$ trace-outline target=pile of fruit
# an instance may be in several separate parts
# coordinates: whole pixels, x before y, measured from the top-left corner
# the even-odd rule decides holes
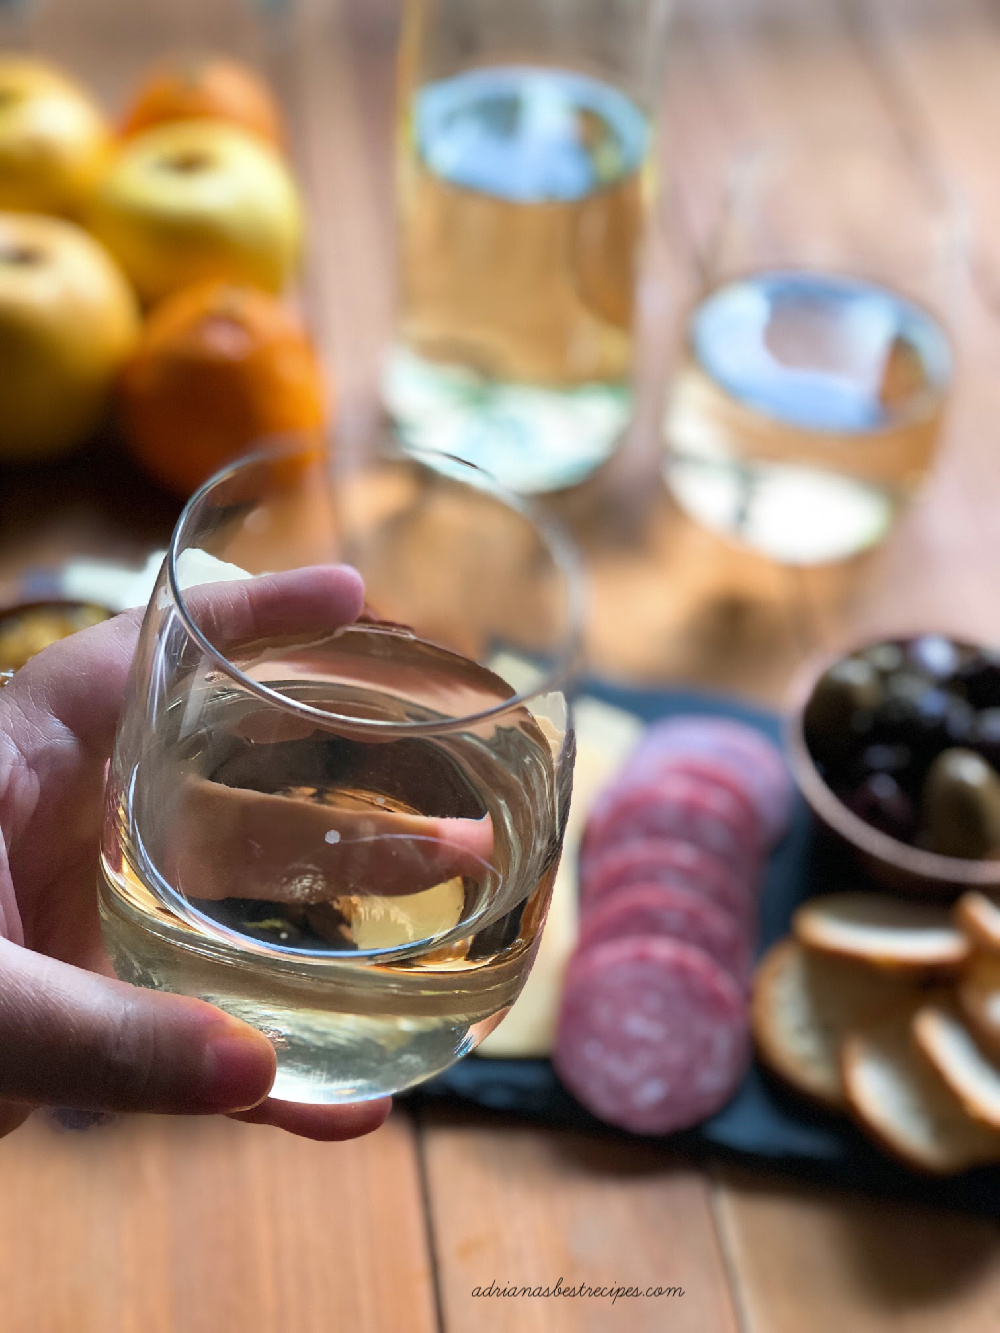
[[[128,447],[154,480],[183,497],[258,440],[286,432],[320,433],[326,406],[318,360],[300,318],[281,295],[295,274],[302,243],[302,210],[298,190],[284,156],[280,116],[270,89],[252,72],[233,62],[212,57],[170,61],[146,75],[116,131],[90,96],[62,72],[33,58],[0,57],[0,349],[0,462],[56,457],[86,442],[116,412]]]
[[[767,1065],[795,1089],[827,1107],[849,1114],[867,1134],[909,1165],[938,1174],[952,1174],[977,1164],[1000,1162],[1000,908],[984,895],[969,892],[952,908],[859,891],[810,899],[793,916],[793,934],[772,947],[758,968],[753,999],[753,1029],[759,1053]]]

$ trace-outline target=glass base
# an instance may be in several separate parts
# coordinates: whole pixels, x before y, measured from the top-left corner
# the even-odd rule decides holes
[[[812,468],[753,462],[707,453],[702,457],[667,456],[663,469],[665,480],[679,506],[699,524],[783,564],[806,566],[845,560],[873,546],[887,536],[899,511],[900,496],[849,476]]]
[[[383,378],[383,400],[395,420],[404,446],[447,452],[481,468],[508,490],[527,495],[561,490],[580,483],[611,457],[632,414],[633,396],[627,383],[596,383],[557,389],[489,380],[465,368],[426,361],[403,346],[390,354]]]
[[[276,1100],[313,1104],[342,1104],[362,1102],[404,1091],[444,1071],[476,1044],[467,1024],[457,1024],[444,1020],[393,1020],[332,1013],[328,1010],[270,1008],[264,1014],[256,1003],[243,1004],[231,994],[205,994],[200,997],[263,1030],[276,1049],[277,1072],[270,1096]]]
[[[337,1006],[337,981],[258,964],[242,966],[190,947],[133,919],[105,889],[100,896],[102,935],[116,975],[130,984],[199,998],[260,1029],[273,1045],[277,1058],[277,1075],[270,1095],[279,1100],[317,1104],[355,1103],[398,1093],[440,1073],[473,1048],[482,1032],[483,1014],[400,1014],[387,996],[380,1008],[377,995],[367,997],[372,1012],[356,1013]]]

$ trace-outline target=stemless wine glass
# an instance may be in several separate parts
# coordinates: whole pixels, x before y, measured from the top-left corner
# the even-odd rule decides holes
[[[190,501],[178,523],[143,624],[109,776],[99,892],[105,941],[117,973],[131,982],[201,997],[262,1029],[277,1048],[278,1072],[272,1096],[305,1102],[357,1101],[401,1090],[447,1067],[485,1035],[515,1000],[534,958],[559,858],[570,796],[575,748],[564,688],[575,659],[580,629],[580,591],[575,559],[560,533],[465,462],[399,454],[387,446],[365,459],[347,459],[335,469],[307,450],[257,456],[221,472]]]
[[[406,0],[401,40],[397,169],[400,309],[396,345],[385,370],[384,398],[406,441],[441,449],[476,462],[520,494],[553,491],[578,483],[608,459],[632,414],[633,300],[652,180],[652,127],[658,107],[667,0]]]
[[[952,375],[950,336],[966,247],[961,205],[932,164],[892,142],[846,130],[799,135],[765,145],[738,164],[702,293],[688,319],[685,352],[672,388],[665,426],[665,477],[680,505],[702,523],[787,564],[805,565],[845,558],[881,540],[932,464]]]

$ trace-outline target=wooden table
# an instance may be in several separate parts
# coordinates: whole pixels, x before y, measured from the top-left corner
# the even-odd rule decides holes
[[[375,1137],[328,1148],[233,1123],[141,1120],[74,1137],[35,1121],[0,1146],[0,1332],[14,1333],[396,1333],[600,1330],[783,1333],[986,1333],[1000,1324],[1000,1241],[995,1224],[841,1193],[750,1168],[698,1167],[666,1150],[594,1140],[450,1111],[413,1117],[401,1109]],[[747,138],[834,115],[941,155],[968,196],[976,221],[961,331],[962,374],[944,451],[930,487],[888,546],[853,568],[792,577],[692,530],[651,486],[644,433],[610,476],[562,505],[588,554],[594,584],[591,661],[602,672],[646,680],[690,679],[776,701],[804,651],[866,630],[930,625],[1000,637],[1000,235],[990,230],[1000,211],[1000,9],[986,0],[834,0],[822,7],[789,0],[782,19],[747,0],[691,0],[673,32],[663,144],[675,191],[661,218],[650,306],[662,331],[648,355],[651,420],[679,306],[709,232],[727,162]],[[51,0],[24,23],[18,38],[66,61],[117,101],[143,62],[166,46],[201,42],[262,61],[288,104],[297,161],[312,204],[312,247],[303,298],[339,387],[346,429],[360,429],[371,414],[377,366],[392,312],[390,145],[396,12],[395,0],[292,0],[287,10],[257,13],[233,0]],[[116,459],[87,458],[41,477],[0,477],[0,577],[72,550],[131,556],[165,537],[175,512]],[[681,1285],[683,1298],[627,1301],[475,1298],[477,1285],[546,1285],[562,1282]]]

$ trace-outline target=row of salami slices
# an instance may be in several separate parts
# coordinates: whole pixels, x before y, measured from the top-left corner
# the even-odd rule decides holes
[[[755,728],[724,718],[684,715],[651,726],[613,784],[601,794],[590,813],[580,855],[581,934],[565,976],[553,1061],[561,1080],[585,1107],[603,1120],[639,1133],[666,1133],[696,1124],[723,1106],[738,1086],[749,1060],[748,988],[755,949],[759,892],[766,855],[786,830],[793,794],[787,769],[779,750]]]

